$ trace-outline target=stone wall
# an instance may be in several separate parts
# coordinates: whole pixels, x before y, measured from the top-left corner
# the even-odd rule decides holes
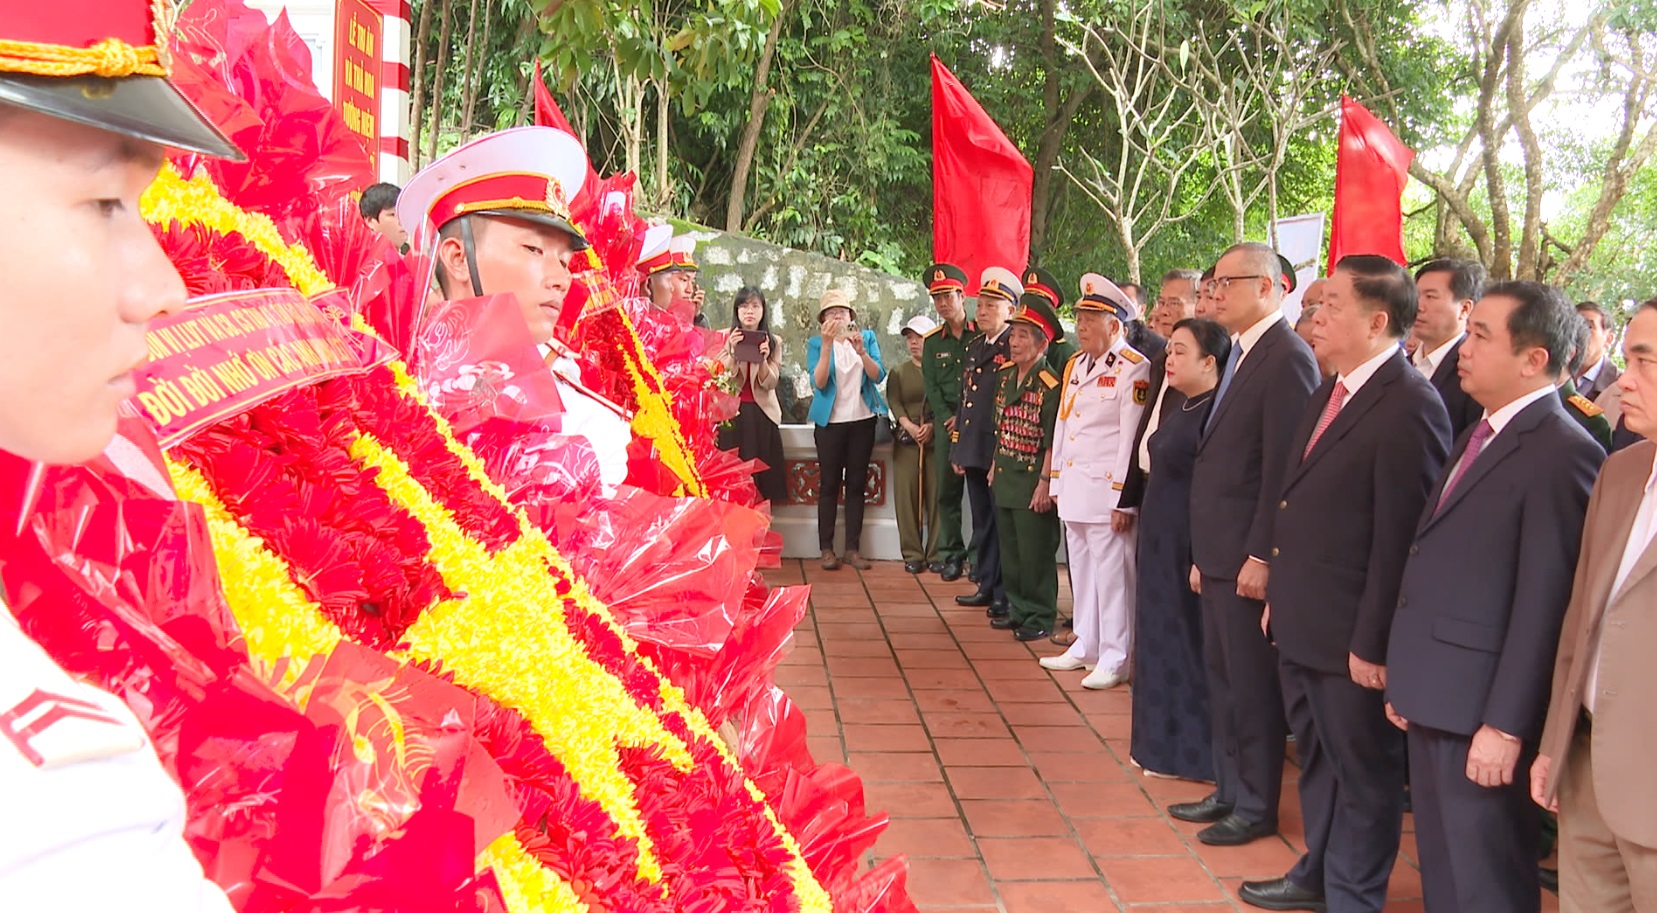
[[[707,293],[704,312],[712,327],[730,326],[734,296],[744,285],[757,285],[768,301],[770,326],[784,341],[784,377],[778,389],[786,423],[805,423],[811,397],[810,379],[804,365],[807,340],[817,332],[816,315],[821,294],[831,286],[848,292],[861,325],[876,332],[882,361],[891,369],[908,357],[900,332],[903,323],[920,312],[935,317],[924,285],[913,279],[893,276],[854,264],[697,226],[675,225],[679,231],[688,230],[698,241],[696,256],[701,268],[700,283]]]

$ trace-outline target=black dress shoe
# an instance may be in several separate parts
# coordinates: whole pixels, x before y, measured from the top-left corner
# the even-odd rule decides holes
[[[1030,625],[1022,625],[1015,630],[1014,635],[1018,641],[1032,641],[1044,639],[1050,636],[1052,632],[1050,628]]]
[[[992,602],[986,610],[986,615],[991,618],[1006,617],[1010,614],[1010,603],[1003,599],[1003,600]]]
[[[977,569],[973,567],[966,575],[969,582],[976,583],[974,584],[981,582],[981,576]]]
[[[991,605],[993,601],[992,594],[980,591],[968,596],[960,596],[954,597],[954,601],[957,605],[965,607],[986,607]]]
[[[945,567],[944,563],[940,561],[933,561],[928,564],[926,569],[932,573],[941,574]]]
[[[991,617],[990,626],[997,630],[1014,630],[1020,626],[1011,618],[1010,613],[1006,615]]]
[[[1196,802],[1175,804],[1168,806],[1167,811],[1172,817],[1184,821],[1196,823],[1211,823],[1219,821],[1229,815],[1234,808],[1233,804],[1219,801],[1215,792]]]
[[[926,566],[924,562],[918,561],[907,561],[904,565],[905,571],[912,574],[918,574],[925,570]]]
[[[1278,829],[1276,822],[1251,822],[1233,813],[1199,832],[1196,837],[1205,844],[1215,846],[1240,846],[1277,833]]]
[[[956,561],[945,562],[940,572],[940,577],[943,581],[952,582],[959,579],[962,575],[962,570],[960,562]]]
[[[1326,913],[1325,895],[1300,886],[1284,877],[1266,881],[1244,881],[1239,890],[1239,897],[1248,904],[1268,910],[1283,911],[1313,911],[1317,913]]]

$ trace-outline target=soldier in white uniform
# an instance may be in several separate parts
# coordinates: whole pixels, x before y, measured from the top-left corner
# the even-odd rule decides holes
[[[1064,654],[1041,658],[1041,666],[1053,671],[1091,670],[1082,683],[1089,689],[1108,689],[1128,680],[1135,571],[1133,524],[1135,509],[1117,507],[1128,469],[1136,430],[1149,392],[1149,360],[1126,344],[1122,331],[1132,312],[1127,296],[1111,282],[1091,272],[1082,278],[1076,318],[1079,350],[1065,366],[1052,454],[1050,491],[1064,525],[1074,603],[1074,641]]]
[[[8,4],[0,20],[0,271],[8,286],[0,301],[0,449],[43,463],[76,464],[96,457],[114,437],[117,405],[134,391],[133,373],[145,361],[147,320],[184,304],[184,286],[139,214],[139,196],[157,175],[166,146],[237,159],[241,154],[170,85],[164,41],[173,10],[149,0],[61,0],[48,4]],[[23,632],[0,599],[0,909],[8,913],[136,911],[140,913],[229,913],[226,896],[207,879],[183,838],[185,802],[137,720],[116,697],[72,678]]]
[[[572,281],[569,265],[572,256],[589,245],[570,220],[569,201],[586,177],[586,159],[578,140],[566,133],[549,127],[525,127],[498,132],[465,144],[413,176],[398,198],[398,216],[404,226],[418,226],[416,237],[423,250],[434,245],[440,291],[449,299],[505,293],[515,294],[531,333],[556,380],[563,408],[561,433],[585,438],[595,450],[605,494],[611,494],[626,478],[630,416],[623,409],[581,383],[578,365],[567,349],[554,341],[555,329]]]

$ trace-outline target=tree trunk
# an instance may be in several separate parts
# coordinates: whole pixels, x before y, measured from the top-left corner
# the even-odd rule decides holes
[[[768,77],[781,31],[795,4],[795,0],[785,0],[774,19],[757,65],[755,79],[749,105],[748,118],[740,138],[733,170],[731,189],[726,211],[725,230],[729,232],[740,232],[744,211],[747,182],[772,93],[768,86]]]
[[[443,102],[444,77],[449,61],[449,43],[451,35],[451,0],[442,0],[440,32],[435,63],[431,101],[431,112],[430,127],[427,137],[427,151],[426,158],[428,162],[436,158]]]
[[[411,90],[412,108],[410,118],[411,129],[413,133],[411,147],[412,167],[418,168],[421,163],[420,133],[423,122],[426,67],[426,53],[429,40],[433,7],[439,0],[423,0],[414,43],[415,47],[413,79]]]
[[[478,12],[479,0],[470,0],[469,17],[466,41],[460,69],[461,86],[460,90],[458,126],[463,139],[471,131],[471,119],[478,82],[472,71],[474,61],[478,58],[476,47]]]
[[[1553,277],[1555,284],[1564,285],[1585,266],[1595,247],[1608,230],[1611,215],[1626,192],[1628,179],[1644,167],[1657,151],[1657,126],[1650,127],[1635,146],[1633,138],[1642,113],[1646,108],[1653,88],[1649,80],[1636,71],[1623,101],[1623,123],[1611,154],[1604,167],[1600,193],[1591,211],[1583,234]]]
[[[1537,136],[1531,124],[1527,101],[1522,30],[1516,29],[1508,35],[1508,92],[1509,118],[1513,121],[1523,153],[1526,195],[1525,206],[1515,278],[1541,280],[1541,211],[1544,189],[1542,150]]]
[[[475,72],[471,77],[463,119],[467,134],[476,128],[475,117],[476,107],[480,96],[489,83],[486,76],[490,58],[490,43],[492,35],[492,17],[494,0],[483,0],[483,29],[480,42],[471,53],[476,65]],[[484,125],[485,129],[491,130],[495,127],[493,122]]]
[[[657,82],[657,122],[656,126],[657,144],[656,189],[660,207],[665,210],[671,205],[671,195],[668,183],[669,179],[669,135],[671,98],[665,78]]]

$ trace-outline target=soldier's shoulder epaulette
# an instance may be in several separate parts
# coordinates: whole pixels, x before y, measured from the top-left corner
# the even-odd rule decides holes
[[[945,329],[946,324],[940,324],[932,330],[923,335],[923,339],[932,337]]]
[[[1008,360],[999,366],[997,370],[1000,371],[1005,371],[1016,367],[1016,363],[1010,360]]]
[[[1048,369],[1041,369],[1038,376],[1046,388],[1051,389],[1059,385],[1059,380]]]
[[[1145,356],[1133,348],[1125,346],[1120,352],[1121,356],[1133,364],[1139,364],[1145,361]]]
[[[1584,415],[1590,418],[1597,417],[1603,414],[1603,409],[1582,395],[1578,394],[1568,398],[1567,402]]]

